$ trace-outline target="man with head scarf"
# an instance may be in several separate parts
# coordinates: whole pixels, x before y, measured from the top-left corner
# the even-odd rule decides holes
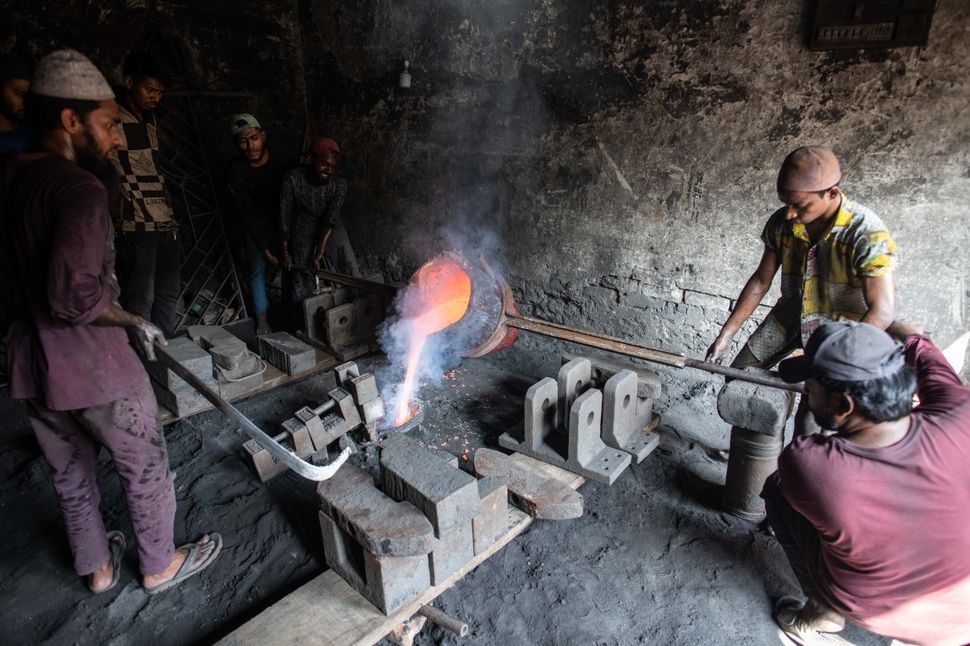
[[[318,137],[313,141],[309,152],[312,156],[310,163],[294,168],[284,176],[280,202],[280,233],[285,264],[293,269],[290,291],[291,304],[297,304],[312,294],[312,282],[306,279],[314,270],[324,268],[354,276],[360,275],[356,259],[340,217],[347,188],[346,181],[334,175],[340,155],[340,146],[332,138]]]
[[[0,56],[0,156],[27,150],[30,146],[32,138],[29,125],[25,120],[24,98],[30,86],[30,71],[29,64],[18,56]]]
[[[784,205],[770,217],[762,232],[764,248],[759,265],[744,287],[731,314],[707,353],[707,360],[719,363],[724,361],[736,334],[767,293],[777,272],[781,269],[781,296],[763,322],[735,357],[732,366],[740,368],[754,366],[769,368],[804,344],[815,329],[826,322],[844,320],[863,321],[884,330],[895,316],[895,289],[893,275],[895,244],[882,220],[868,208],[848,199],[839,187],[842,175],[838,159],[828,146],[809,146],[796,149],[784,159],[777,181],[778,197]],[[796,418],[796,431],[806,432],[807,409],[804,397]]]
[[[778,366],[781,377],[790,383],[804,382],[805,398],[818,424],[834,434],[796,437],[779,457],[778,471],[766,480],[763,493],[769,522],[790,563],[806,599],[784,598],[776,604],[774,618],[787,638],[799,644],[847,643],[829,634],[841,631],[848,619],[870,631],[909,644],[952,646],[970,643],[970,493],[970,393],[936,346],[913,324],[895,323],[888,329],[903,345],[875,326],[849,321],[824,324],[810,336],[803,356],[787,359]],[[914,391],[921,403],[913,407]]]
[[[167,344],[160,330],[140,316],[129,313],[117,303],[119,292],[114,273],[113,235],[105,188],[95,175],[108,163],[106,158],[120,143],[118,106],[104,77],[88,59],[74,50],[58,50],[39,63],[26,104],[36,137],[36,152],[12,154],[0,162],[0,315],[6,334],[9,387],[13,398],[26,400],[29,420],[52,473],[76,569],[96,594],[117,584],[126,537],[119,531],[106,532],[100,515],[96,468],[99,446],[106,447],[124,486],[138,548],[143,587],[152,595],[204,569],[220,551],[222,539],[216,533],[176,550],[173,543],[175,499],[164,436],[156,421],[157,404],[144,368],[129,344],[129,337],[149,360],[154,359],[153,344]]]

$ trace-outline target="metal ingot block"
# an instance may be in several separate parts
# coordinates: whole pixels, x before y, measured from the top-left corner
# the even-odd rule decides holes
[[[294,451],[299,457],[306,458],[315,452],[315,448],[312,442],[311,436],[307,425],[295,417],[286,420],[281,424],[282,431],[286,433],[289,440],[293,447]]]
[[[631,463],[631,456],[627,453],[606,446],[600,438],[600,422],[602,411],[602,392],[591,388],[576,399],[570,412],[569,427],[569,457],[567,461],[571,468],[579,467],[583,469],[585,475],[612,484],[619,475]]]
[[[380,396],[374,375],[371,373],[366,373],[358,377],[354,378],[349,381],[349,390],[353,397],[359,406]]]
[[[347,388],[347,384],[351,379],[359,376],[360,374],[357,364],[353,361],[348,361],[335,367],[334,371],[337,387]]]
[[[343,388],[338,387],[332,390],[328,393],[329,397],[335,402],[340,415],[345,421],[350,429],[354,428],[359,425],[362,421],[358,408],[355,404],[354,399],[350,393]]]
[[[376,424],[385,416],[385,407],[382,399],[378,397],[365,403],[360,406],[361,417],[364,423],[368,425],[372,424]]]
[[[286,466],[279,462],[263,447],[253,438],[243,444],[243,449],[249,458],[261,481],[265,482],[286,470]]]

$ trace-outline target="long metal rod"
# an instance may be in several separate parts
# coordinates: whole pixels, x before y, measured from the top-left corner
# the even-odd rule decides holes
[[[799,393],[804,392],[801,384],[789,384],[773,374],[766,375],[691,358],[679,353],[665,351],[607,336],[505,311],[505,322],[508,326],[527,331],[669,366],[679,368],[692,368],[722,375],[726,377]],[[324,279],[354,287],[393,295],[398,289],[393,286],[326,271],[316,271],[317,275]]]
[[[802,392],[801,384],[790,384],[777,377],[748,371],[690,358],[682,354],[665,351],[627,342],[622,340],[532,318],[506,312],[506,323],[511,327],[528,331],[657,363],[679,368],[689,367],[723,375],[730,378],[795,392]]]
[[[236,408],[209,387],[193,373],[173,359],[160,352],[156,354],[159,361],[190,385],[227,417],[238,424],[242,430],[255,440],[277,460],[303,477],[313,481],[322,481],[331,478],[350,455],[350,448],[344,448],[336,458],[325,466],[315,466],[303,460],[269,436]]]

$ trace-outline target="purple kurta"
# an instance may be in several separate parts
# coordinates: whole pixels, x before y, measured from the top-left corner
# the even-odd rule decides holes
[[[105,189],[97,178],[64,158],[44,152],[9,156],[0,167],[0,218],[5,240],[1,269],[3,321],[8,322],[8,372],[12,397],[19,399],[41,399],[51,410],[73,410],[110,403],[129,393],[144,370],[129,343],[124,328],[96,326],[91,324],[117,297],[112,236]]]

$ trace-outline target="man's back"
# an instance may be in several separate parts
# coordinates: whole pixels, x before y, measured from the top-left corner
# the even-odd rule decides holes
[[[821,577],[820,589],[836,609],[876,632],[909,640],[934,642],[968,626],[962,616],[970,598],[970,471],[970,390],[961,384],[940,353],[928,340],[912,336],[907,343],[907,358],[919,373],[918,393],[922,403],[913,412],[906,437],[886,448],[864,448],[841,437],[808,436],[795,439],[782,455],[779,466],[785,498],[820,532],[819,552],[805,555],[807,567]]]
[[[111,232],[104,187],[94,176],[62,157],[40,153],[12,155],[3,161],[0,173],[0,224],[4,232],[0,272],[8,324],[8,366],[12,395],[16,398],[42,398],[51,409],[67,410],[111,402],[129,391],[132,371],[142,370],[122,328],[96,326],[91,324],[118,295],[112,277]]]

